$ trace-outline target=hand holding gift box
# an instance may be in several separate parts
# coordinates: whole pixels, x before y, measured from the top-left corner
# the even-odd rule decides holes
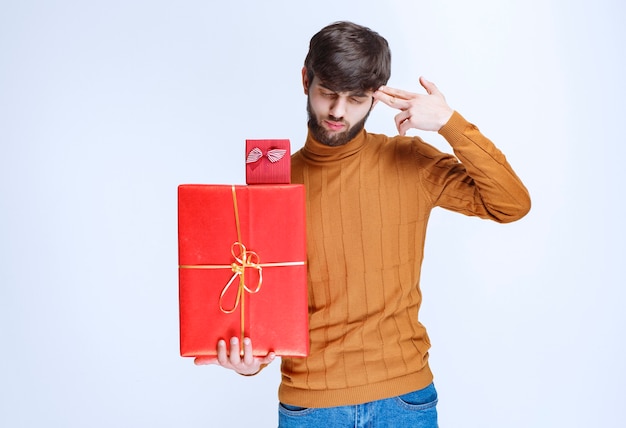
[[[254,341],[254,355],[266,355],[272,351],[277,355],[292,356],[306,356],[308,352],[308,308],[306,282],[305,204],[303,185],[280,185],[231,186],[227,185],[179,185],[179,251],[180,343],[182,356],[216,356],[216,345],[220,339],[228,340],[232,337],[249,337]]]

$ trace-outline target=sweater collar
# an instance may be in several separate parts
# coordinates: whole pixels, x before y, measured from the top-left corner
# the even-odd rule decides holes
[[[363,128],[352,140],[341,146],[332,147],[321,143],[314,138],[309,129],[306,141],[302,151],[303,156],[307,159],[316,162],[324,162],[322,163],[337,161],[355,155],[365,146],[367,132]]]

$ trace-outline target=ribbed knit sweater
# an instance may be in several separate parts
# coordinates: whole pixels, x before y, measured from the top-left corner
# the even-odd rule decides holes
[[[310,329],[310,356],[306,358],[283,358],[279,398],[282,403],[305,407],[327,407],[362,403],[404,394],[427,386],[434,379],[428,364],[429,337],[417,317],[421,302],[420,273],[428,219],[432,209],[438,206],[465,214],[491,219],[503,223],[522,218],[531,207],[528,192],[503,155],[477,128],[456,112],[439,132],[451,145],[456,156],[443,153],[416,137],[388,137],[363,131],[346,145],[332,148],[315,141],[309,133],[304,147],[292,156],[292,183],[304,183],[307,194],[307,245]]]

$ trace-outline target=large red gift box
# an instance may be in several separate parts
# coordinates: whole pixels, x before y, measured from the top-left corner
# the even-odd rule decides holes
[[[204,356],[216,354],[216,346],[219,339],[228,340],[232,337],[251,337],[255,355],[265,355],[271,351],[283,356],[307,356],[309,348],[305,226],[305,202],[303,185],[180,185],[178,190],[180,342],[181,356]]]
[[[253,139],[248,139],[246,142],[246,184],[287,184],[291,183],[290,142],[288,139],[267,139],[263,140]]]

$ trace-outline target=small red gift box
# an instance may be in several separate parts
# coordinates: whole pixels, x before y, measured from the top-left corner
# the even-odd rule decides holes
[[[290,148],[290,142],[288,139],[254,140],[248,139],[246,142],[246,184],[287,184],[291,183]]]
[[[178,189],[180,342],[181,356],[203,356],[216,354],[216,346],[219,339],[228,340],[232,337],[251,337],[255,355],[265,355],[271,351],[283,356],[307,356],[309,348],[306,261],[304,186],[300,185],[266,185],[244,186],[216,185],[181,185]]]

